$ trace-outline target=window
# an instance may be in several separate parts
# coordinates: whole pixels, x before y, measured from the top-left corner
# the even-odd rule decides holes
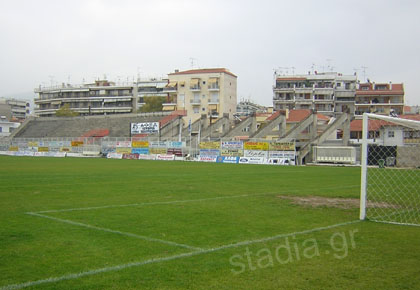
[[[368,86],[364,86],[362,87],[361,88],[361,89],[366,91],[370,89],[369,88]]]
[[[194,107],[193,110],[194,114],[198,114],[199,112],[199,108],[198,107]]]
[[[394,131],[388,131],[388,137],[390,138],[394,138]]]

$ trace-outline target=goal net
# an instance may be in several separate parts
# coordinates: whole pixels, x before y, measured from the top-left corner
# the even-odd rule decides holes
[[[420,225],[420,121],[411,120],[407,118],[399,118],[365,113],[363,117],[362,146],[361,166],[361,180],[360,219],[366,219],[374,221],[412,225]]]

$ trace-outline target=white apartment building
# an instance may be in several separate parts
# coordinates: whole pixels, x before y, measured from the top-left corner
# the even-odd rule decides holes
[[[224,68],[210,68],[208,69],[197,69],[182,71],[177,70],[173,73],[168,74],[169,82],[164,91],[168,93],[167,103],[163,103],[163,110],[167,111],[180,110],[185,110],[187,114],[183,120],[193,122],[205,114],[211,122],[227,114],[231,120],[236,112],[237,98],[237,76]]]
[[[66,104],[68,104],[71,110],[77,112],[81,115],[102,115],[111,114],[134,113],[144,104],[144,97],[151,96],[168,96],[162,91],[168,83],[168,79],[153,79],[149,80],[139,81],[133,83],[119,84],[105,80],[98,80],[91,84],[76,85],[64,84],[60,86],[50,87],[40,87],[34,91],[39,95],[34,101],[36,106],[35,110],[35,114],[42,117],[55,116],[57,110]]]
[[[17,120],[21,121],[25,119],[30,113],[30,104],[28,100],[17,99],[11,98],[0,98],[0,116],[4,116],[6,119],[11,120]]]
[[[284,76],[276,75],[275,82],[273,89],[273,105],[275,110],[290,109],[288,110],[299,109],[313,109],[320,113],[331,116],[349,110],[353,115],[355,110],[356,75],[343,75],[339,73],[331,72],[329,73],[319,73],[304,75],[286,75]]]

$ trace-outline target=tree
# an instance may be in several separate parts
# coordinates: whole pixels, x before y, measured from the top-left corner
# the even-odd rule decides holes
[[[165,101],[165,97],[153,96],[149,96],[151,97],[145,97],[144,99],[145,103],[138,111],[143,113],[146,112],[158,112],[162,111],[163,105],[162,105]]]
[[[59,117],[70,117],[79,116],[79,113],[71,110],[69,104],[66,104],[64,105],[56,111],[56,116]]]

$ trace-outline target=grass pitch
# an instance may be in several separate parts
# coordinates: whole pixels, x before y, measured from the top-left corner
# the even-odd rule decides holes
[[[339,167],[296,167],[120,160],[61,158],[33,158],[0,156],[0,289],[290,289],[417,289],[420,284],[420,228],[358,221],[358,208],[314,207],[295,204],[290,199],[278,198],[283,195],[358,198],[359,192],[360,169]]]

